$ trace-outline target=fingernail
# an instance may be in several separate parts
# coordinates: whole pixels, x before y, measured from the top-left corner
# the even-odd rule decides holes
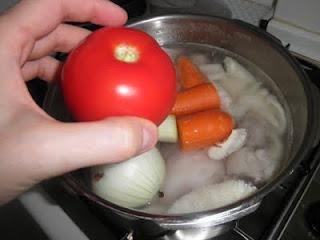
[[[141,152],[144,152],[148,150],[154,146],[157,140],[156,139],[157,137],[153,128],[151,127],[143,127],[143,137],[142,148]]]

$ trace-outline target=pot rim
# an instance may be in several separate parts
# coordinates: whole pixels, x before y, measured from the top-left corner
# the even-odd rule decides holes
[[[155,221],[162,225],[166,225],[167,227],[174,226],[186,227],[186,225],[193,225],[204,224],[211,221],[213,225],[217,225],[234,220],[247,214],[254,211],[259,206],[260,202],[267,194],[273,190],[290,175],[291,175],[297,166],[306,156],[309,152],[302,146],[311,146],[316,134],[312,130],[315,124],[313,120],[314,106],[311,95],[311,83],[307,75],[299,65],[298,61],[294,58],[286,48],[282,46],[279,40],[267,32],[257,27],[239,20],[229,19],[222,17],[201,15],[185,14],[170,14],[144,18],[137,20],[126,25],[128,27],[134,27],[139,24],[161,20],[174,19],[190,19],[215,21],[213,20],[225,21],[232,25],[244,28],[259,37],[264,39],[266,43],[271,45],[275,49],[286,59],[298,76],[303,86],[307,101],[307,122],[308,122],[301,146],[289,164],[284,168],[272,179],[251,196],[229,205],[215,209],[192,213],[167,215],[153,214],[131,209],[125,208],[103,199],[88,190],[75,178],[70,173],[63,176],[64,181],[78,194],[106,208],[113,210],[119,214],[130,218],[134,217],[139,219]]]

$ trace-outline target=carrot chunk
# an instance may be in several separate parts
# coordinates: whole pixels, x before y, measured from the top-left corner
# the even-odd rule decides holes
[[[192,88],[186,89],[177,94],[174,106],[171,113],[177,116],[179,116],[192,113],[206,110],[211,109],[216,109],[220,108],[221,102],[220,104],[220,99],[218,93],[216,89],[212,83],[206,83],[199,85]]]
[[[185,56],[180,56],[177,61],[177,65],[178,75],[179,78],[183,89],[187,89],[198,85],[204,83],[208,81],[207,77],[204,75],[196,65],[192,63],[191,59]]]
[[[231,116],[227,113],[219,110],[207,110],[209,111],[198,112],[193,114],[182,116],[178,118],[177,123],[179,135],[179,140],[181,149],[185,151],[194,150],[214,145],[223,141],[230,135],[234,126],[233,120]]]

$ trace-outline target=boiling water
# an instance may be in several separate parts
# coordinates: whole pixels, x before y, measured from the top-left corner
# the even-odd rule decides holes
[[[249,132],[245,145],[239,150],[222,160],[213,160],[208,157],[208,148],[201,150],[186,153],[182,153],[177,144],[161,143],[158,146],[166,162],[167,173],[165,181],[158,196],[146,207],[138,210],[158,214],[177,214],[205,210],[223,206],[245,197],[251,194],[277,174],[281,168],[282,162],[286,158],[289,151],[291,132],[291,119],[286,102],[276,84],[262,71],[256,66],[242,57],[226,50],[206,45],[190,44],[162,46],[175,63],[179,55],[189,56],[199,67],[210,64],[220,64],[226,69],[228,64],[225,60],[227,56],[247,70],[236,69],[236,74],[227,73],[219,79],[213,80],[214,85],[218,85],[227,92],[232,102],[232,108],[226,109],[234,118],[236,128],[244,128]],[[238,77],[246,71],[250,72],[243,74],[255,82],[250,83],[250,91],[247,87],[239,91],[233,91],[232,86],[237,87]],[[229,68],[233,68],[233,63],[229,61]],[[247,195],[240,195],[247,190]],[[254,185],[254,191],[250,187]]]

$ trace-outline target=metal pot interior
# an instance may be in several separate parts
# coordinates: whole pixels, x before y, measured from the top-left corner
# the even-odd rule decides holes
[[[283,98],[282,100],[286,107],[291,120],[291,136],[286,157],[282,162],[282,169],[270,182],[260,189],[251,197],[235,204],[218,209],[194,214],[189,214],[178,216],[164,216],[148,214],[133,210],[120,207],[99,198],[93,194],[85,187],[86,183],[75,175],[68,176],[69,180],[72,178],[72,184],[76,191],[81,194],[103,206],[111,209],[121,215],[131,218],[151,219],[160,222],[165,222],[177,224],[183,223],[204,217],[216,215],[216,224],[220,224],[224,221],[229,221],[246,214],[254,210],[259,202],[268,192],[288,175],[292,172],[295,164],[304,157],[311,140],[307,136],[310,126],[310,100],[308,96],[309,87],[304,80],[304,76],[300,69],[284,48],[274,39],[261,31],[244,23],[225,19],[201,16],[179,15],[172,15],[153,18],[130,24],[130,27],[141,29],[153,36],[161,45],[176,44],[187,44],[194,43],[214,46],[225,49],[238,55],[257,66],[260,70],[271,78],[276,88],[280,90]],[[63,121],[71,121],[70,114],[65,108],[61,94],[57,86],[53,86],[47,96],[44,107],[48,113],[54,117]],[[222,217],[223,221],[218,220]],[[76,182],[80,180],[81,183]]]

